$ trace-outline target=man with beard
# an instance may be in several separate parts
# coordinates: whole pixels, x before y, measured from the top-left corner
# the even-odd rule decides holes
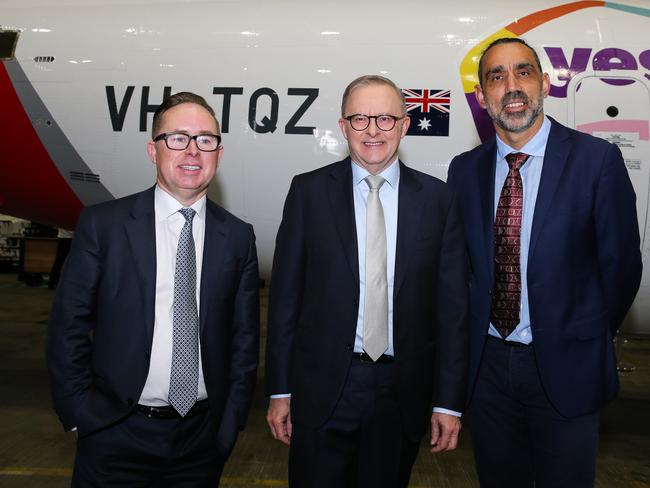
[[[469,152],[457,156],[450,164],[448,182],[456,191],[461,204],[472,272],[470,296],[470,397],[469,412],[477,469],[482,487],[592,487],[594,483],[600,409],[617,394],[618,382],[612,341],[638,290],[642,270],[634,192],[619,148],[605,141],[569,129],[543,115],[543,100],[549,93],[550,81],[533,49],[520,38],[503,38],[490,43],[479,62],[476,98],[492,119],[497,136]]]

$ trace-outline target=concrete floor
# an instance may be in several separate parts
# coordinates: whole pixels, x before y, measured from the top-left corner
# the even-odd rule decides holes
[[[55,488],[68,486],[74,454],[74,440],[63,432],[51,407],[43,354],[47,315],[54,292],[43,288],[30,288],[18,282],[15,274],[0,275],[0,487],[42,487]],[[602,418],[597,488],[650,488],[650,338],[628,340],[623,350],[623,359],[635,365],[636,371],[621,376],[622,389],[620,397],[604,411]],[[247,428],[240,436],[235,449],[225,469],[221,487],[266,487],[287,486],[286,475],[287,449],[270,437],[265,421],[266,400],[259,387],[257,392]],[[413,471],[411,487],[461,488],[478,486],[473,466],[469,433],[465,428],[458,451],[434,456],[422,447]],[[263,374],[261,368],[259,386]],[[266,308],[263,302],[263,317]]]

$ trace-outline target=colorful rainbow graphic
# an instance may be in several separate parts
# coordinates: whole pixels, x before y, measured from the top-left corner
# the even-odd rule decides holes
[[[531,30],[550,21],[582,9],[594,7],[604,7],[619,10],[638,15],[650,17],[650,9],[629,6],[617,3],[602,1],[577,1],[533,13],[506,26],[485,39],[470,50],[461,63],[460,72],[463,89],[468,103],[481,141],[485,141],[494,135],[493,126],[487,112],[478,105],[474,95],[474,87],[479,82],[477,74],[478,62],[483,51],[493,40],[504,37],[519,37]]]

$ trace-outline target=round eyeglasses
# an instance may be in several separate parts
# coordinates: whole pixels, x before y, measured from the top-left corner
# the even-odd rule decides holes
[[[369,127],[371,119],[374,119],[377,127],[383,131],[391,131],[395,126],[397,121],[403,119],[405,116],[399,117],[387,114],[375,116],[370,116],[362,114],[354,114],[343,118],[348,120],[352,128],[357,131],[361,131],[365,130]]]
[[[187,149],[191,141],[195,140],[198,150],[206,152],[213,152],[217,150],[220,144],[221,138],[219,135],[211,134],[200,134],[192,136],[185,133],[161,133],[152,140],[156,142],[164,140],[167,147],[172,150],[183,150]]]

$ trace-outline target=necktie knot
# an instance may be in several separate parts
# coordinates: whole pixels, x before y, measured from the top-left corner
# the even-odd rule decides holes
[[[385,182],[386,181],[382,176],[376,175],[368,175],[365,179],[365,180],[371,191],[373,190],[377,190],[378,191]]]
[[[509,166],[510,170],[518,171],[528,159],[530,155],[523,153],[519,152],[510,153],[506,156],[506,160]]]
[[[188,208],[182,208],[178,211],[186,220],[186,222],[191,223],[196,213],[192,208],[186,207]]]

